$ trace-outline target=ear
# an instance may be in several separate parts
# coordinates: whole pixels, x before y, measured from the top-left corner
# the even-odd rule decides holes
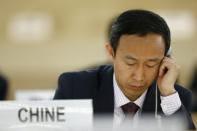
[[[107,52],[109,57],[110,57],[111,60],[113,60],[115,56],[115,55],[114,51],[112,47],[108,42],[105,46]]]

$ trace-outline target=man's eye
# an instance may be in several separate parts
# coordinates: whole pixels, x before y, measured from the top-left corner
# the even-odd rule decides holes
[[[125,63],[129,66],[134,66],[136,64],[134,63]]]
[[[149,68],[153,68],[158,64],[147,64],[146,66]]]

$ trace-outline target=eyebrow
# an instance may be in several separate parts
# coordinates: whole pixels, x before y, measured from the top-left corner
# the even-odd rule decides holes
[[[150,58],[152,59],[148,59],[148,61],[155,62],[160,61],[164,58]]]
[[[127,56],[129,55],[125,56],[126,59],[133,60],[137,60],[137,58],[132,57],[134,56]]]
[[[164,58],[151,58],[146,60],[153,62],[155,62],[160,61]],[[137,61],[138,59],[132,56],[128,56],[130,55],[124,57],[129,60],[133,60]]]

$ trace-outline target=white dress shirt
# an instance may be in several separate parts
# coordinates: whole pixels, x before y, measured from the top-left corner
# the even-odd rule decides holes
[[[131,102],[124,94],[121,90],[117,84],[116,77],[115,79],[115,74],[113,74],[113,78],[114,96],[114,115],[114,125],[119,125],[125,118],[125,116],[122,110],[121,106],[128,103],[129,102]],[[163,111],[165,115],[170,115],[177,111],[181,106],[181,101],[177,92],[173,94],[172,95],[163,97],[164,96],[160,96],[161,100],[161,106]],[[141,112],[142,107],[145,99],[146,93],[147,95],[147,89],[138,99],[133,102],[134,103],[140,107],[134,116],[134,120],[138,119],[140,117],[138,117]]]

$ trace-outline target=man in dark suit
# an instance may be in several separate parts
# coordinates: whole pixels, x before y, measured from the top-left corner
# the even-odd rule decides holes
[[[53,99],[93,99],[94,114],[113,114],[114,118],[114,123],[120,124],[126,117],[130,113],[128,105],[132,104],[132,109],[135,105],[135,114],[132,113],[133,119],[140,117],[147,113],[155,113],[155,116],[160,115],[169,118],[175,116],[179,116],[188,123],[189,129],[195,129],[190,113],[191,94],[187,89],[175,84],[178,74],[179,66],[174,59],[169,57],[170,43],[171,40],[169,28],[164,19],[158,15],[152,12],[144,10],[130,10],[122,13],[114,22],[111,28],[109,42],[106,46],[108,52],[112,59],[113,65],[105,65],[92,70],[77,72],[64,73],[60,76],[57,90]]]

